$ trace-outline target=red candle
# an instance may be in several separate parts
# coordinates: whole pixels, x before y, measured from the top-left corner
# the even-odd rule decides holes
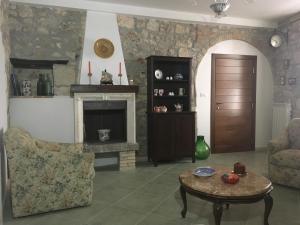
[[[91,65],[89,60],[88,65],[89,73],[91,73]]]
[[[119,64],[119,74],[121,74],[121,61]]]

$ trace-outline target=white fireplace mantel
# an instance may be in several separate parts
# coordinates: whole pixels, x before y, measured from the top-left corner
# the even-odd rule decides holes
[[[84,139],[83,137],[84,133],[83,108],[83,101],[107,101],[118,100],[127,102],[127,123],[126,121],[127,129],[127,143],[136,143],[136,124],[135,101],[135,93],[111,93],[107,92],[103,93],[78,93],[74,92],[74,101],[75,123],[75,143],[83,143]]]

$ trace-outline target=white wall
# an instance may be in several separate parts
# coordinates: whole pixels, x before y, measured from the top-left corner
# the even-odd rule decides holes
[[[7,120],[8,116],[7,114],[8,102],[8,98],[7,93],[8,95],[7,79],[7,75],[5,69],[6,67],[5,62],[5,58],[6,56],[2,40],[2,32],[0,29],[0,130],[6,131],[8,124]],[[7,158],[4,156],[6,155],[0,155],[0,177],[1,175],[0,184],[0,224],[2,224],[3,220],[3,205],[4,199],[2,199],[2,191],[3,183],[5,183],[7,179],[2,177],[3,171],[6,173],[5,169],[6,167],[5,162],[2,166],[1,164],[2,160],[1,157]],[[1,0],[0,3],[1,5]]]
[[[92,79],[92,84],[100,84],[101,72],[106,69],[109,73],[113,74],[113,83],[116,85],[120,83],[118,75],[119,71],[119,64],[121,61],[122,77],[122,85],[128,84],[127,74],[125,66],[121,42],[118,27],[117,20],[117,16],[114,14],[96,12],[92,11],[87,11],[85,34],[83,52],[81,70],[81,75],[80,84],[88,84],[89,80],[87,75],[88,73],[88,61],[91,61],[92,73],[93,74]],[[114,45],[114,54],[110,58],[104,59],[97,56],[94,52],[94,45],[95,41],[102,38],[109,39]]]
[[[199,65],[197,71],[196,84],[196,88],[197,134],[200,135],[204,135],[207,143],[210,143],[210,124],[211,120],[210,116],[211,100],[211,57],[213,53],[220,54],[257,55],[257,75],[256,110],[256,126],[255,137],[256,141],[255,146],[258,148],[267,146],[268,141],[271,139],[272,129],[272,113],[273,91],[273,78],[270,65],[266,57],[257,49],[246,42],[235,40],[227,40],[219,43],[210,48],[205,55]]]
[[[2,129],[6,130],[7,126],[7,109],[8,105],[7,98],[8,98],[7,93],[8,93],[7,88],[8,90],[7,83],[7,76],[5,70],[5,55],[4,48],[2,42],[2,33],[0,30],[0,129]]]
[[[32,136],[48,141],[68,143],[74,143],[74,110],[73,99],[70,97],[64,96],[58,97],[59,96],[51,98],[10,98],[10,127],[20,127],[30,132]]]

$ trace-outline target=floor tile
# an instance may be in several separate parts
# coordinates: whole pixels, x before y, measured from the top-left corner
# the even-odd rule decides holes
[[[115,207],[109,207],[99,214],[93,218],[88,220],[86,224],[89,225],[119,225],[117,224],[124,225],[133,225],[135,224],[143,218],[144,214],[142,213],[135,212],[127,209],[117,207],[113,206]]]
[[[265,151],[259,152],[228,153],[224,154],[213,154],[206,160],[199,160],[194,163],[189,159],[185,159],[175,163],[158,164],[158,168],[147,162],[142,163],[134,170],[121,172],[113,170],[97,171],[94,182],[94,187],[93,204],[88,207],[84,207],[30,216],[17,219],[12,218],[9,201],[7,201],[4,210],[4,225],[116,225],[161,225],[214,225],[214,219],[212,209],[212,203],[200,199],[193,196],[187,195],[188,210],[185,218],[181,218],[182,202],[181,197],[178,190],[179,186],[178,175],[186,170],[202,166],[224,165],[230,167],[237,161],[244,163],[248,169],[261,174],[267,174],[267,155]],[[274,189],[271,194],[273,197],[274,203],[269,220],[270,225],[300,225],[300,190],[286,187],[274,184]],[[264,206],[264,202],[261,201],[256,203],[243,205],[231,205],[228,210],[224,209],[221,225],[258,225],[263,224]]]
[[[133,211],[143,213],[153,210],[161,201],[163,201],[162,197],[152,194],[141,192],[136,192],[122,200],[117,203],[116,206],[121,208],[133,210]]]

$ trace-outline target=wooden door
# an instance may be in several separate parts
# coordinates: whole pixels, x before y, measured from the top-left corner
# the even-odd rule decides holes
[[[255,110],[256,88],[256,56],[225,55],[213,54],[212,57],[212,89],[211,112],[211,145],[214,153],[233,152],[254,150],[255,146]]]

